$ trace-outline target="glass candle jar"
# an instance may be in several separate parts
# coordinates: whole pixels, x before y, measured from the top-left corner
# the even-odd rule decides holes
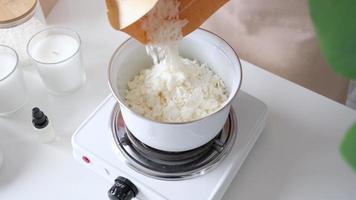
[[[30,40],[27,47],[28,54],[29,54],[35,64],[38,71],[45,85],[52,93],[59,94],[65,94],[70,93],[81,87],[85,82],[86,78],[84,69],[82,64],[81,47],[81,41],[79,35],[70,29],[52,27],[54,28],[48,28],[34,35]]]
[[[18,56],[15,50],[8,46],[0,45],[0,105],[0,115],[6,115],[11,113],[17,110],[25,104],[27,99],[26,91],[24,82],[22,72],[18,67],[19,63],[18,60]]]
[[[31,36],[41,30],[45,28],[45,22],[43,14],[39,4],[38,0],[13,0],[9,1],[0,1],[0,44],[6,45],[12,47],[18,53],[19,59],[21,66],[26,66],[32,63],[26,51],[26,46]]]

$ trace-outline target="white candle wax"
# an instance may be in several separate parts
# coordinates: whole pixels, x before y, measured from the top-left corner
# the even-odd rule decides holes
[[[57,34],[53,35],[45,36],[39,39],[30,46],[29,51],[32,57],[35,61],[39,72],[43,81],[48,89],[53,92],[58,93],[67,93],[75,90],[81,86],[85,81],[85,73],[83,67],[82,67],[80,51],[79,52],[80,45],[79,41],[72,37],[67,35],[61,34]]]
[[[69,58],[75,54],[79,47],[79,42],[73,38],[69,36],[65,35],[50,35],[40,40],[33,46],[32,53],[33,58],[38,61],[44,63],[54,63],[61,62]]]
[[[0,115],[4,115],[12,112],[16,110],[24,104],[26,99],[26,91],[24,85],[22,74],[16,67],[18,61],[15,53],[5,52],[0,52]],[[3,48],[5,47],[0,47]]]
[[[16,56],[8,52],[2,52],[4,53],[0,53],[0,80],[4,79],[6,77],[13,71],[16,66],[17,61]]]

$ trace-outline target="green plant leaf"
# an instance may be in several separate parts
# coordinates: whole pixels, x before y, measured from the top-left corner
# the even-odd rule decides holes
[[[352,79],[356,79],[356,0],[309,0],[309,9],[312,20],[314,24],[317,36],[320,44],[321,50],[328,64],[338,73]]]
[[[349,129],[344,138],[342,142],[340,150],[341,150],[341,153],[345,160],[350,164],[352,168],[356,171],[356,123],[354,123],[352,127]]]

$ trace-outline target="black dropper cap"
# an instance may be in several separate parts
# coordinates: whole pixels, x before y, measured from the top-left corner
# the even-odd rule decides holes
[[[48,124],[49,122],[47,117],[38,107],[34,107],[32,110],[32,123],[34,126],[35,127],[39,129],[45,128]]]

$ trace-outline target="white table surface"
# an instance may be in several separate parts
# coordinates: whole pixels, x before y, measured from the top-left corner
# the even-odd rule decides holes
[[[0,171],[0,200],[20,199],[29,200],[49,199],[54,200],[73,199],[107,199],[106,193],[111,183],[78,164],[71,155],[70,137],[78,126],[109,93],[106,72],[109,60],[114,50],[127,36],[112,29],[106,19],[106,9],[103,0],[60,0],[47,20],[49,24],[69,27],[79,32],[83,42],[82,47],[88,82],[81,90],[69,96],[51,96],[46,91],[33,67],[24,68],[24,73],[30,97],[28,104],[22,109],[7,118],[0,118],[0,145],[5,157],[4,163]],[[319,200],[333,199],[337,200],[356,199],[356,175],[341,158],[339,152],[339,144],[346,130],[356,119],[356,112],[344,106],[274,75],[246,62],[242,62],[244,75],[242,89],[265,102],[270,109],[266,127],[223,199],[230,200],[234,199],[253,200],[261,199],[274,200],[309,200]],[[54,143],[47,145],[40,143],[31,127],[31,106],[38,106],[47,113],[58,135],[58,140]]]

